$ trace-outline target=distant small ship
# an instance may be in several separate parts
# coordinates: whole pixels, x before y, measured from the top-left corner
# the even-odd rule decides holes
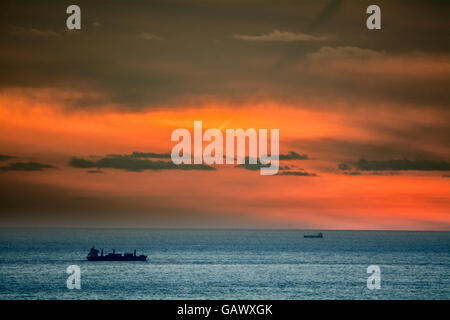
[[[87,260],[92,261],[146,261],[147,257],[148,256],[142,255],[137,256],[136,254],[136,250],[134,250],[134,253],[116,254],[114,248],[112,253],[109,253],[105,255],[103,253],[103,249],[101,249],[101,253],[99,256],[99,250],[95,249],[93,246],[87,256]]]
[[[304,235],[304,238],[323,238],[323,234],[321,232],[317,234],[308,235]]]

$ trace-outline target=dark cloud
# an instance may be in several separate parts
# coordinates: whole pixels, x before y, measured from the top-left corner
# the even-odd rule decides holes
[[[365,171],[370,170],[374,171],[381,170],[416,170],[431,171],[433,170],[446,171],[450,170],[450,163],[444,161],[436,162],[438,161],[420,160],[414,160],[412,161],[407,159],[397,160],[373,161],[362,159],[360,159],[355,165],[357,169]]]
[[[227,102],[232,106],[244,101],[270,99],[294,104],[306,101],[351,100],[355,102],[401,102],[407,105],[446,108],[450,100],[448,92],[449,75],[446,71],[428,74],[426,83],[420,73],[412,75],[404,72],[394,76],[388,72],[368,75],[369,71],[357,73],[352,70],[336,70],[321,61],[308,59],[316,53],[323,54],[323,47],[335,56],[331,66],[338,65],[342,48],[354,48],[358,52],[383,53],[386,57],[382,64],[394,56],[406,61],[412,51],[423,52],[427,61],[433,61],[435,54],[448,54],[449,45],[447,40],[449,31],[448,16],[449,2],[422,1],[413,3],[400,1],[383,3],[383,32],[370,32],[363,27],[365,9],[372,3],[367,0],[298,1],[292,0],[274,1],[215,1],[213,5],[203,1],[181,0],[167,2],[130,0],[126,2],[112,0],[106,11],[102,2],[80,0],[77,4],[82,8],[82,31],[74,33],[66,31],[64,23],[66,3],[59,1],[34,2],[19,0],[10,2],[2,9],[0,55],[0,90],[51,88],[56,92],[75,91],[75,97],[51,95],[53,100],[59,98],[67,108],[97,110],[101,105],[134,111],[150,108],[198,104],[205,100],[214,99]],[[237,41],[232,35],[256,35],[248,41]],[[363,68],[366,62],[354,56],[356,66]],[[256,39],[291,40],[295,41],[255,41]],[[321,41],[297,41],[302,39],[321,39]],[[400,69],[407,71],[409,64]]]
[[[357,170],[366,171],[401,171],[406,170],[429,171],[450,171],[450,163],[443,161],[419,160],[410,160],[406,159],[394,160],[371,160],[361,159],[351,165]],[[340,163],[338,167],[342,170],[347,170],[350,166],[344,163]]]
[[[343,163],[342,163],[338,165],[338,166],[340,170],[346,170],[342,173],[345,175],[352,176],[356,176],[363,175],[363,173],[359,171],[347,171],[353,169],[353,166]],[[369,175],[382,176],[390,176],[397,175],[400,173],[396,172],[376,171],[372,171],[374,172],[369,173]]]
[[[315,177],[318,175],[314,173],[309,173],[305,171],[281,171],[276,175],[285,176],[306,176]]]
[[[0,170],[7,171],[41,171],[45,169],[55,169],[56,167],[46,164],[35,162],[29,161],[31,162],[16,162],[10,163],[6,166],[0,167]]]
[[[349,165],[345,163],[340,163],[338,166],[338,168],[341,170],[345,170],[343,171],[347,170],[351,170],[351,169],[350,165]]]
[[[0,161],[5,161],[15,158],[15,157],[7,155],[0,154]]]
[[[186,164],[176,165],[170,161],[153,161],[145,159],[141,159],[134,157],[131,155],[111,155],[95,160],[89,160],[77,157],[73,157],[69,163],[71,167],[84,169],[97,168],[98,170],[103,169],[116,169],[134,172],[140,172],[146,170],[152,170],[156,171],[161,170],[215,170],[215,168],[207,165],[201,164],[190,165]]]
[[[450,134],[450,127],[446,128],[438,124],[427,126],[418,125],[410,127],[402,128],[384,125],[374,126],[366,122],[360,124],[365,130],[369,130],[375,135],[384,135],[389,137],[380,141],[372,140],[362,140],[325,138],[294,140],[288,143],[292,148],[304,150],[318,158],[336,161],[345,166],[347,160],[353,161],[361,158],[378,160],[389,159],[401,159],[405,158],[414,159],[427,159],[435,161],[446,158],[450,156],[449,150],[441,147],[450,144],[448,137]],[[344,167],[340,170],[350,170]]]
[[[294,151],[291,151],[287,154],[280,154],[279,156],[279,160],[308,160],[309,158],[310,157],[306,154],[299,154]]]
[[[87,173],[94,174],[101,173],[105,173],[101,170],[88,170]]]
[[[309,158],[310,157],[306,154],[300,154],[294,151],[290,151],[286,154],[280,154],[279,156],[279,160],[286,160],[284,161],[291,160],[308,160]],[[251,164],[250,161],[250,157],[246,157],[244,162],[246,163],[235,166],[239,168],[244,168],[248,170],[258,170],[261,168],[266,167],[270,167],[270,164],[263,165],[259,160],[260,159],[255,159],[257,163],[255,164]],[[279,170],[286,170],[290,168],[289,166],[282,166],[280,163]]]
[[[399,175],[399,174],[398,170],[397,172],[387,172],[379,171],[375,171],[371,173],[371,175],[382,176],[390,176]]]
[[[356,175],[361,175],[361,173],[357,171],[353,171],[349,172],[344,172],[345,175],[355,176]]]
[[[270,167],[270,163],[268,164],[263,164],[258,160],[260,159],[255,160],[258,162],[255,164],[251,164],[249,161],[250,158],[248,157],[245,158],[245,162],[244,164],[240,164],[234,167],[239,168],[243,168],[249,170],[260,170],[260,168],[266,168]]]
[[[171,158],[171,154],[169,153],[163,153],[145,152],[134,152],[131,154],[133,157],[140,158],[154,158],[169,159]]]

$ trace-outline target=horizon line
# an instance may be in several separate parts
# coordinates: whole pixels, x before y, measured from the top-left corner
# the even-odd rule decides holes
[[[227,230],[230,231],[357,231],[380,232],[450,232],[450,230],[422,229],[331,229],[307,228],[303,229],[297,228],[249,228],[227,227],[122,227],[118,226],[112,227],[88,226],[89,227],[81,226],[0,226],[0,229],[75,229],[87,229],[96,230],[100,229],[104,230],[108,229],[139,230],[184,230],[215,231]]]

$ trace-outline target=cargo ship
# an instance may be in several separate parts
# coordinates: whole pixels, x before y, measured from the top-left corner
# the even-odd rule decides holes
[[[136,254],[136,250],[134,250],[134,253],[129,253],[119,254],[115,253],[115,251],[113,248],[113,252],[105,255],[103,253],[103,249],[101,249],[101,252],[99,256],[99,250],[95,249],[95,247],[92,247],[89,252],[87,256],[87,260],[92,261],[146,261],[147,257],[148,256],[142,255],[137,256]]]
[[[304,238],[323,238],[323,235],[320,231],[318,234],[304,235]]]

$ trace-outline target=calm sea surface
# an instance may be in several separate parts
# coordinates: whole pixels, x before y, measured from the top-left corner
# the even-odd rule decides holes
[[[329,231],[324,231],[324,239],[304,239],[303,234],[312,232],[297,230],[203,230],[129,229],[0,229],[0,299],[450,299],[450,232]],[[148,262],[88,262],[86,256],[93,243],[98,249],[104,248],[106,253],[114,249],[118,252],[131,252],[137,248],[137,254],[143,253],[149,256]],[[81,270],[81,290],[69,290],[66,286],[66,268],[70,265],[78,265]],[[378,265],[381,271],[381,290],[367,290],[368,265]]]

